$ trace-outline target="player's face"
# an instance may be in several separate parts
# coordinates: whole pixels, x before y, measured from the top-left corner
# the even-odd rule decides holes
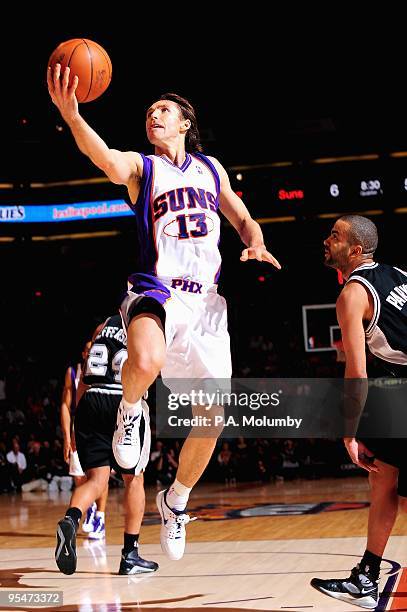
[[[348,265],[351,246],[348,241],[348,225],[346,222],[338,220],[333,227],[329,237],[324,242],[324,247],[325,251],[324,256],[324,261],[325,265],[338,269],[344,268]]]
[[[178,106],[174,101],[162,100],[155,103],[148,109],[146,117],[146,130],[148,139],[152,145],[158,146],[175,139],[179,136],[186,121],[181,117]]]

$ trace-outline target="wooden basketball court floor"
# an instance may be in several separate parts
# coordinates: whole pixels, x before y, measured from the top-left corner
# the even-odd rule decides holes
[[[63,592],[63,605],[49,605],[48,609],[61,611],[180,610],[209,612],[213,610],[281,610],[318,612],[335,610],[344,612],[361,609],[324,596],[309,586],[311,577],[347,576],[364,551],[369,497],[367,482],[364,477],[269,484],[244,484],[228,487],[217,484],[201,484],[194,489],[189,508],[191,513],[201,518],[187,526],[188,542],[184,559],[173,563],[162,554],[159,544],[159,523],[154,501],[156,489],[147,489],[146,524],[142,529],[140,551],[145,558],[157,561],[161,567],[154,575],[118,576],[123,524],[122,507],[123,489],[112,489],[108,502],[106,542],[91,541],[79,531],[78,540],[78,569],[73,576],[62,575],[55,566],[54,555],[56,523],[63,515],[69,501],[69,493],[35,492],[0,496],[0,594],[16,589],[21,593],[41,590]],[[407,610],[407,552],[407,516],[400,514],[385,555],[382,569],[380,610]],[[0,610],[33,610],[29,603],[18,606],[0,605]]]

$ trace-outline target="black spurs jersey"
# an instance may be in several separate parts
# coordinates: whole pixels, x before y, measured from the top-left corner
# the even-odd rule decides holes
[[[389,265],[372,262],[368,264],[364,264],[355,269],[348,278],[347,282],[358,281],[366,287],[372,296],[374,308],[374,314],[365,331],[367,345],[373,354],[383,360],[394,364],[407,365],[407,271]]]
[[[96,337],[91,347],[85,367],[83,379],[84,383],[93,387],[101,387],[109,389],[121,389],[121,372],[122,366],[127,357],[127,336],[123,329],[120,315],[114,315],[107,319],[102,329]]]

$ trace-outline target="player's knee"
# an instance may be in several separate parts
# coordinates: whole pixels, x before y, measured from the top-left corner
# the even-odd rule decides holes
[[[142,475],[135,475],[130,484],[130,491],[134,494],[141,500],[143,499],[144,493],[144,484],[143,480]]]
[[[91,470],[87,473],[87,477],[89,481],[93,484],[94,490],[95,498],[100,497],[103,493],[108,483],[109,477],[108,472],[107,474],[96,468],[96,469]]]
[[[164,364],[164,356],[159,352],[151,350],[135,355],[128,359],[128,368],[139,376],[155,378],[159,373]]]
[[[136,475],[132,474],[122,474],[123,479],[125,483],[126,487],[138,488],[142,488],[144,484],[144,478],[143,473],[141,473]]]
[[[371,472],[369,476],[369,482],[372,493],[378,494],[378,495],[382,494],[386,495],[397,490],[397,484],[398,480],[397,471],[390,470],[388,471]]]
[[[406,512],[407,514],[407,497],[401,496],[399,498],[399,508],[402,512]]]

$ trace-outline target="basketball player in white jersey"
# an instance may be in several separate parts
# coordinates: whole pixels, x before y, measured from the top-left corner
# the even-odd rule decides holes
[[[81,466],[76,448],[73,423],[75,411],[80,399],[86,388],[82,381],[82,364],[78,363],[76,367],[70,366],[66,370],[60,410],[60,423],[64,441],[63,450],[65,462],[69,464],[69,475],[73,477],[75,482],[75,486],[78,487],[86,481],[86,476]],[[108,488],[107,486],[101,496],[91,504],[87,511],[82,526],[82,530],[87,533],[90,539],[101,539],[104,535],[104,527],[102,533],[99,528],[96,534],[94,528],[95,520],[99,517],[104,517],[108,495]],[[85,363],[89,353],[92,342],[88,341],[85,345],[82,351],[82,363]]]
[[[53,73],[48,69],[48,85],[51,98],[70,128],[80,150],[115,183],[127,186],[130,204],[137,218],[138,242],[137,273],[130,277],[128,294],[121,307],[122,317],[128,332],[128,357],[122,372],[123,398],[118,411],[117,429],[113,443],[116,460],[125,469],[138,464],[140,445],[137,431],[141,413],[141,397],[161,371],[164,382],[177,378],[200,379],[230,379],[232,371],[225,299],[216,290],[221,261],[218,245],[220,230],[220,210],[239,234],[246,247],[242,252],[241,261],[252,259],[268,262],[280,269],[279,262],[267,251],[260,226],[251,217],[243,202],[232,190],[226,171],[215,158],[203,156],[194,109],[188,101],[175,94],[165,94],[148,108],[145,119],[147,136],[154,149],[154,155],[147,156],[133,151],[122,152],[109,147],[79,114],[75,91],[79,80],[76,76],[69,88],[69,68],[61,76],[61,67],[57,63]],[[185,525],[191,519],[185,511],[190,492],[206,468],[216,443],[218,432],[214,431],[212,437],[188,437],[181,450],[176,478],[169,490],[158,493],[157,504],[162,518],[161,543],[164,552],[172,559],[182,558],[185,546]]]

